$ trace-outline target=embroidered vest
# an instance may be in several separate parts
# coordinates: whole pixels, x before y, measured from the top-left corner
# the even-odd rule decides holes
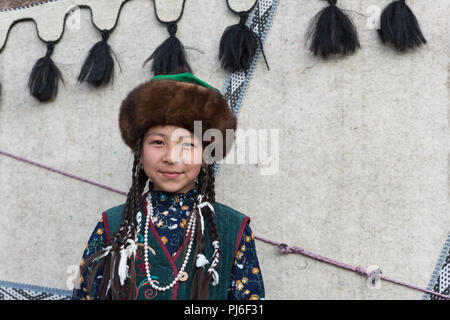
[[[221,253],[218,272],[219,276],[219,284],[215,286],[209,285],[210,300],[227,300],[235,254],[239,245],[245,226],[251,219],[236,210],[215,201],[214,206],[216,222],[219,230]],[[178,281],[171,290],[161,291],[155,290],[148,282],[145,269],[143,240],[144,226],[146,219],[146,200],[144,196],[140,206],[143,217],[136,257],[136,286],[137,296],[132,296],[122,288],[121,295],[124,299],[137,299],[141,300],[154,299],[168,300],[173,299],[186,300],[190,298],[190,291],[193,275],[194,263],[194,249],[197,241],[194,241],[191,253],[185,270],[189,275],[187,281]],[[175,278],[182,264],[182,249],[188,245],[187,238],[172,258],[152,223],[150,223],[148,240],[150,248],[148,253],[151,277],[158,286],[166,286]],[[105,211],[106,220],[105,226],[108,230],[107,234],[113,235],[122,221],[125,203]],[[214,250],[211,244],[208,219],[205,219],[205,255],[209,261]],[[205,267],[209,269],[210,262]]]

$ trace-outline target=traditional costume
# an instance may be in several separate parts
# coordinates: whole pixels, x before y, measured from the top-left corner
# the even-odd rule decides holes
[[[128,238],[129,246],[121,246],[120,253],[124,257],[118,265],[85,265],[86,261],[94,262],[99,258],[92,259],[95,255],[101,258],[112,252],[112,235],[116,233],[123,221],[125,203],[106,210],[93,232],[84,251],[81,263],[82,272],[79,287],[73,290],[73,299],[96,299],[100,290],[108,290],[111,280],[106,288],[101,288],[102,272],[104,268],[118,268],[122,286],[131,273],[135,273],[135,287],[121,286],[119,299],[189,299],[194,267],[206,267],[212,275],[209,291],[209,299],[233,300],[240,299],[255,300],[265,298],[264,286],[256,252],[254,237],[249,224],[251,218],[215,200],[213,205],[203,199],[196,187],[185,193],[172,193],[160,190],[153,190],[153,183],[149,180],[147,192],[142,195],[137,226],[134,240]],[[133,150],[137,139],[143,135],[150,127],[158,125],[174,125],[185,128],[193,132],[193,120],[202,120],[204,126],[203,132],[210,128],[217,128],[225,134],[226,129],[235,129],[237,122],[226,101],[218,90],[197,78],[188,72],[178,74],[157,76],[133,90],[122,103],[119,120],[122,137],[127,145]],[[201,221],[197,221],[192,213],[196,204],[198,208],[208,205],[213,212],[220,239],[220,250],[218,241],[212,241],[210,234],[210,225],[200,212]],[[190,255],[190,246],[196,246],[196,241],[189,230],[196,228],[192,224],[201,223],[205,242],[205,254]],[[217,268],[211,268],[217,261],[220,252],[220,261]],[[133,260],[129,267],[121,262]],[[196,85],[185,86],[179,82],[191,83]],[[224,144],[224,155],[229,151]],[[92,277],[92,270],[97,268]]]

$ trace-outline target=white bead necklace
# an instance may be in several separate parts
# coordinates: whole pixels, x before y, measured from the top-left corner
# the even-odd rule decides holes
[[[149,268],[148,251],[148,227],[150,223],[154,223],[150,220],[153,216],[153,208],[151,194],[149,191],[147,198],[147,214],[145,226],[144,231],[144,259],[147,278],[150,285],[155,289],[159,291],[163,291],[170,290],[180,279],[183,276],[185,268],[189,259],[194,239],[196,218],[195,211],[195,203],[188,223],[186,236],[191,236],[188,246],[186,255],[182,265],[177,275],[171,283],[165,287],[161,287],[154,284],[151,276]]]

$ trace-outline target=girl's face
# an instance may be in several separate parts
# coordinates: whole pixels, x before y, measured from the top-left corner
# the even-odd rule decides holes
[[[185,193],[195,187],[195,180],[199,174],[202,164],[203,147],[201,141],[192,132],[180,127],[168,125],[151,127],[144,136],[143,140],[141,160],[145,172],[147,176],[154,183],[154,190],[161,190],[173,193]]]

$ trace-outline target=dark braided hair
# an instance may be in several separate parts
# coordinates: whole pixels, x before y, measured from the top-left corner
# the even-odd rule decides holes
[[[106,248],[95,253],[86,260],[81,267],[81,275],[86,269],[90,270],[88,284],[88,294],[92,296],[92,289],[94,280],[99,272],[103,267],[102,278],[97,294],[100,299],[119,299],[121,288],[118,272],[121,248],[126,247],[128,239],[134,239],[137,226],[136,216],[140,209],[143,192],[147,181],[149,181],[140,161],[143,137],[137,141],[134,151],[134,159],[132,171],[132,184],[128,193],[124,210],[123,220],[117,231],[111,237],[110,249]],[[214,164],[203,164],[199,174],[197,188],[204,201],[209,201],[214,207],[215,197],[215,185]],[[195,270],[191,290],[191,299],[202,300],[209,299],[209,285],[213,274],[203,267],[198,268],[194,266]],[[126,261],[130,272],[130,277],[125,280],[124,287],[129,296],[137,296],[136,285],[135,259],[133,256]],[[204,216],[210,225],[211,241],[219,241],[219,234],[214,215],[209,207],[205,206],[201,209]],[[205,254],[205,237],[201,233],[201,227],[199,222],[196,226],[196,246],[193,261],[194,265],[198,253]],[[216,257],[217,262],[212,268],[217,271],[219,266],[220,258],[220,248],[215,256],[211,257],[211,264]],[[196,204],[193,214],[197,216],[197,221],[200,221],[200,215]],[[187,250],[187,245],[183,252],[183,258]],[[194,202],[198,204],[197,197]],[[149,189],[152,184],[150,180]]]
[[[205,255],[205,237],[201,232],[201,223],[196,223],[196,245],[193,262],[194,266],[194,274],[191,289],[191,299],[196,300],[205,300],[209,299],[209,286],[212,276],[211,272],[203,267],[199,267],[195,266],[197,255],[201,254]],[[215,200],[215,187],[214,164],[207,165],[203,165],[199,175],[198,189],[200,194],[204,196],[204,201],[208,201],[213,207]],[[210,227],[211,241],[219,241],[219,234],[213,211],[207,206],[206,206],[201,209],[202,214],[208,220]],[[218,263],[211,268],[217,271],[219,267],[220,257],[220,250],[218,251]],[[196,206],[194,213],[197,217],[197,221],[200,221],[200,214]],[[210,263],[211,265],[215,257],[214,254],[210,259]],[[198,201],[196,198],[196,203],[198,206]]]
[[[82,274],[87,268],[91,271],[89,275],[88,288],[88,294],[92,296],[92,289],[93,281],[97,276],[99,269],[103,267],[102,279],[97,294],[100,299],[119,299],[119,292],[121,288],[118,272],[121,248],[126,247],[128,239],[134,240],[135,233],[137,228],[136,216],[140,209],[141,198],[146,182],[148,179],[140,162],[140,158],[142,142],[142,138],[137,141],[135,148],[132,172],[132,184],[128,193],[122,222],[117,231],[111,237],[110,249],[106,248],[94,254],[87,260],[83,264],[80,270]],[[127,262],[130,271],[131,277],[126,280],[124,285],[131,290],[131,295],[136,294],[135,290],[136,286],[135,259],[132,256]],[[95,264],[95,266],[90,265]]]

